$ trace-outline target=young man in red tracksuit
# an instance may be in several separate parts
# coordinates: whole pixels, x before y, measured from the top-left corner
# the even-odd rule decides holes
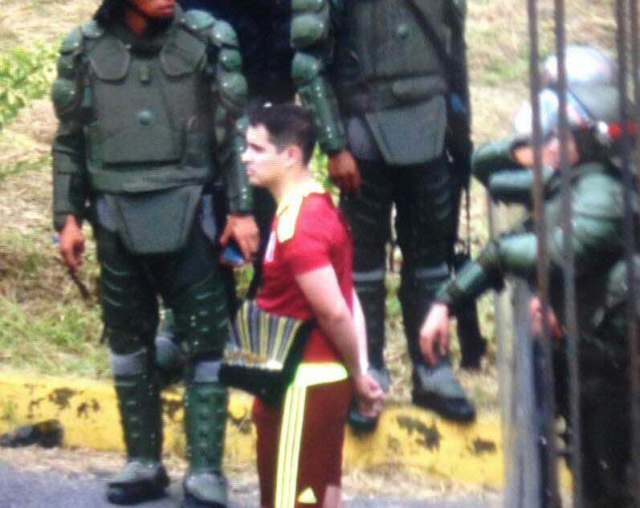
[[[264,259],[263,285],[256,300],[261,309],[273,314],[305,320],[315,320],[316,325],[307,343],[302,360],[281,404],[272,406],[257,398],[254,407],[254,420],[258,429],[257,455],[262,507],[289,508],[301,506],[335,507],[339,505],[342,452],[344,428],[351,399],[355,394],[362,411],[371,414],[380,409],[383,393],[376,381],[367,374],[366,340],[362,315],[352,282],[352,242],[346,225],[327,192],[313,178],[307,167],[315,144],[315,134],[309,113],[295,104],[256,108],[250,115],[250,126],[247,132],[247,149],[243,156],[251,184],[269,189],[278,205]]]

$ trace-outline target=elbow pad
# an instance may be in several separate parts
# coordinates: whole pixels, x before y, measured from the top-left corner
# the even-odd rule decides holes
[[[327,0],[292,0],[292,10],[293,16],[291,26],[291,43],[293,48],[298,49],[302,49],[324,43],[328,40],[330,31],[330,8]]]
[[[331,154],[338,152],[346,147],[346,139],[338,108],[337,102],[332,88],[322,74],[323,64],[321,60],[314,55],[306,53],[296,53],[292,65],[292,74],[302,101],[305,106],[311,110],[317,131],[319,143],[324,152]]]
[[[245,107],[248,100],[248,85],[242,73],[242,59],[237,35],[229,23],[217,20],[211,31],[210,38],[211,43],[218,49],[218,59],[216,69],[216,84],[222,106],[234,116],[238,116]]]
[[[51,92],[51,96],[55,112],[58,118],[62,121],[69,121],[77,119],[79,114],[82,101],[82,79],[80,69],[80,60],[82,49],[82,29],[78,27],[68,34],[62,43],[59,52],[59,56],[57,64],[57,77],[53,83]]]

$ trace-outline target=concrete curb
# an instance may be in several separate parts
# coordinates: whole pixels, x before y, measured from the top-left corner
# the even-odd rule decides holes
[[[406,468],[458,482],[472,483],[493,488],[503,488],[504,479],[503,452],[499,416],[481,414],[473,425],[462,426],[445,421],[432,413],[408,406],[390,404],[386,408],[374,433],[361,436],[348,432],[344,453],[345,469],[368,469],[380,467]],[[110,383],[79,379],[44,378],[2,373],[0,381],[0,434],[18,426],[48,419],[58,419],[64,428],[64,446],[121,451],[123,446],[114,390]],[[233,391],[230,399],[225,458],[227,464],[241,465],[254,462],[255,430],[251,420],[251,397],[243,393]],[[182,428],[181,390],[174,389],[164,392],[165,451],[183,456],[185,443]]]

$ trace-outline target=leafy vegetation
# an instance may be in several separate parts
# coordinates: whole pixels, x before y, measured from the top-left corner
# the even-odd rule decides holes
[[[5,55],[0,55],[0,130],[15,118],[20,110],[27,106],[30,102],[43,96],[49,91],[55,70],[56,49],[50,46],[39,46],[32,50],[17,48]]]

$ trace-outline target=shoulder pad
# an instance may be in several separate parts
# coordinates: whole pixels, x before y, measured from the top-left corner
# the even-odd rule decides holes
[[[235,72],[233,71],[240,72],[242,69],[242,58],[239,49],[223,48],[218,55],[218,59],[220,63],[226,71]]]
[[[59,50],[61,54],[67,54],[77,52],[79,51],[82,45],[82,40],[83,36],[81,27],[77,27],[72,31],[64,38]]]
[[[218,82],[220,89],[220,98],[225,107],[231,111],[240,111],[246,106],[248,97],[248,87],[245,78],[239,73],[221,73],[218,78]]]
[[[204,11],[200,10],[189,10],[185,12],[181,22],[192,31],[201,31],[211,27],[214,24],[215,20],[211,15]]]
[[[585,164],[576,169],[580,172],[574,187],[575,198],[574,205],[575,213],[592,217],[598,217],[611,219],[622,218],[624,214],[624,199],[622,182],[618,179],[607,173],[605,168],[599,164]]]
[[[94,20],[92,20],[82,25],[81,29],[84,36],[90,39],[95,39],[100,37],[104,34],[104,30],[102,26]]]
[[[325,0],[292,0],[292,4],[291,7],[293,12],[316,12],[322,9],[326,2]]]
[[[56,79],[53,83],[51,92],[51,96],[53,103],[56,116],[61,120],[68,120],[72,118],[75,112],[75,109],[79,102],[79,91],[76,82],[66,79]]]
[[[311,81],[319,75],[322,70],[323,65],[321,60],[312,55],[299,52],[294,57],[291,68],[292,77],[296,83],[300,84]]]
[[[212,42],[218,47],[227,46],[239,47],[239,44],[236,32],[229,23],[222,21],[216,20],[211,35]]]
[[[329,34],[330,22],[329,16],[328,11],[313,13],[302,13],[293,17],[291,25],[291,42],[294,48],[303,48],[314,44],[327,38]]]

